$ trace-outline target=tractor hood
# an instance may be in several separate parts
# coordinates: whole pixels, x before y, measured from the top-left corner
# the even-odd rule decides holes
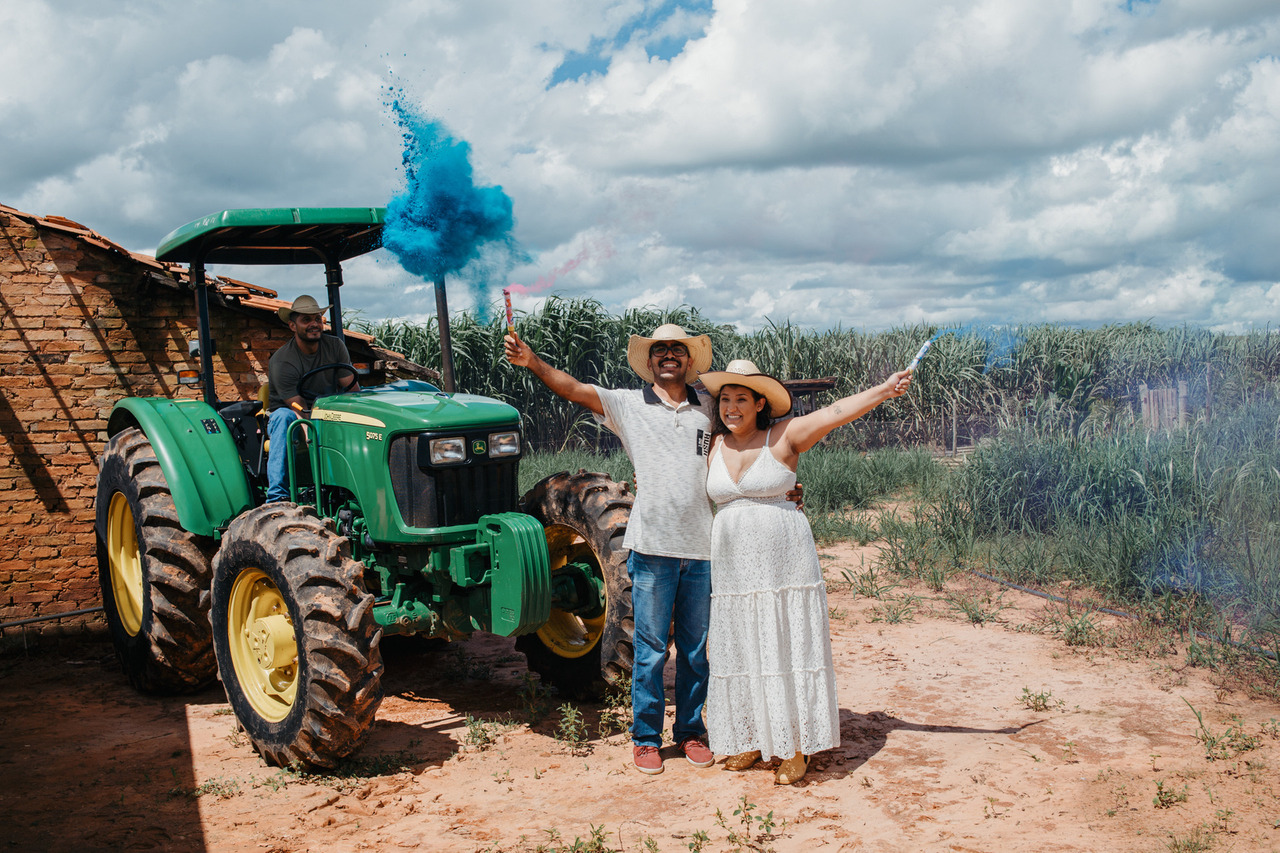
[[[448,394],[425,382],[406,380],[350,394],[324,397],[317,400],[312,411],[312,420],[348,423],[391,432],[460,429],[475,427],[519,426],[519,413],[514,407],[488,397],[464,394]]]

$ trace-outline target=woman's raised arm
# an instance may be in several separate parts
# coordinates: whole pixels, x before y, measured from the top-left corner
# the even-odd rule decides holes
[[[881,384],[844,398],[812,413],[787,420],[781,440],[787,444],[787,457],[795,456],[809,449],[834,429],[857,419],[885,401],[905,394],[911,383],[911,371],[903,370],[893,374]]]

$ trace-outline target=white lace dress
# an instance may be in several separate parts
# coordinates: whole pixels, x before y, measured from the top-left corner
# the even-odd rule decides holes
[[[708,640],[710,679],[706,706],[709,746],[717,754],[732,754],[760,750],[764,757],[789,758],[797,751],[809,754],[839,746],[839,714],[829,631],[826,590],[809,522],[784,496],[795,485],[796,475],[772,455],[767,438],[764,449],[735,484],[717,447],[708,471],[707,492],[719,507],[712,528],[712,598]]]

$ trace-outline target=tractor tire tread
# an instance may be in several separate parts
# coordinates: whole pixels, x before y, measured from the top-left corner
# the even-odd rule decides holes
[[[351,557],[349,541],[309,507],[279,501],[248,511],[231,523],[214,566],[215,641],[219,651],[219,666],[229,700],[255,747],[268,763],[282,767],[297,762],[309,767],[332,768],[362,745],[372,728],[382,697],[381,630],[373,616],[373,597],[364,590],[358,565]],[[243,696],[226,648],[226,606],[230,587],[239,571],[250,565],[264,570],[273,565],[280,573],[278,584],[290,607],[305,664],[301,665],[294,709],[280,725],[270,725],[255,715]]]
[[[138,428],[128,428],[110,438],[99,460],[97,511],[98,562],[104,609],[122,668],[132,685],[145,693],[172,694],[195,692],[211,684],[216,674],[211,632],[209,628],[207,591],[212,575],[210,555],[215,543],[181,528],[172,494],[149,440]],[[105,545],[106,518],[112,496],[119,491],[129,503],[138,536],[138,548],[143,567],[144,608],[139,633],[129,636],[116,614]]]
[[[605,474],[582,469],[575,473],[563,472],[549,476],[534,486],[521,500],[521,508],[545,526],[557,525],[571,528],[587,542],[600,564],[606,587],[606,624],[596,649],[580,658],[563,658],[544,645],[535,632],[517,639],[517,648],[525,654],[530,668],[566,695],[576,697],[600,694],[605,684],[629,677],[634,657],[634,621],[632,617],[631,582],[626,565],[626,552],[622,547],[633,498],[622,484],[615,482]]]

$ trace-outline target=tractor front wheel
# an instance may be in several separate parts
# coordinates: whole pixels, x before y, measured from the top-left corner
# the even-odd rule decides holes
[[[97,558],[104,611],[117,656],[132,686],[146,693],[171,694],[197,691],[212,682],[216,671],[208,615],[212,542],[182,529],[168,483],[148,439],[140,430],[131,427],[110,438],[99,461],[96,510]]]
[[[276,501],[245,512],[230,525],[214,563],[211,616],[219,674],[233,710],[257,750],[270,765],[330,768],[355,751],[367,738],[382,698],[380,642],[381,632],[373,613],[374,598],[363,587],[362,566],[351,558],[350,542],[335,531],[332,521],[318,517],[312,508]]]
[[[553,608],[547,622],[535,632],[518,638],[516,647],[526,655],[529,668],[568,696],[597,694],[605,683],[630,676],[633,662],[634,630],[630,582],[622,543],[633,502],[626,488],[604,474],[581,470],[577,474],[557,473],[538,483],[521,499],[522,510],[537,519],[545,527],[552,573],[571,562],[588,564],[604,586],[606,603],[602,615],[581,615]]]

